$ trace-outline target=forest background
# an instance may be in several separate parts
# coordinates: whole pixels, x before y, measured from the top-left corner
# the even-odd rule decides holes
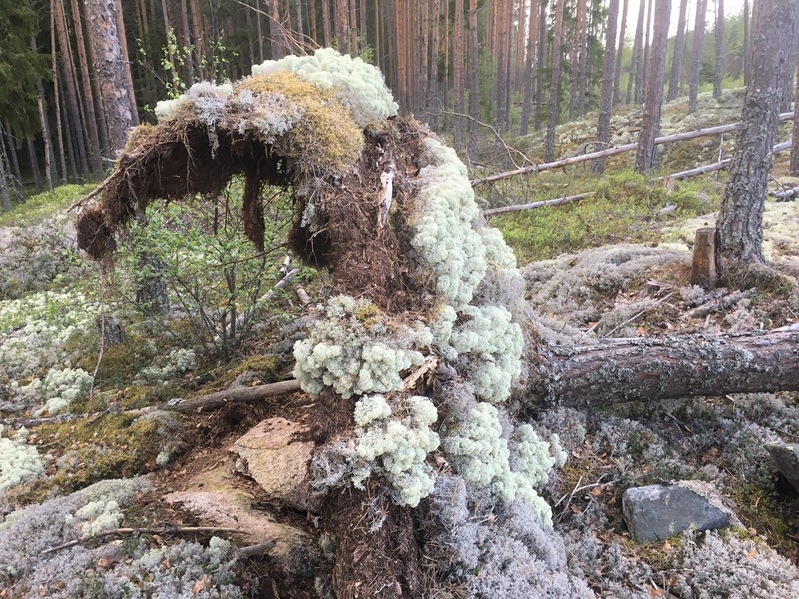
[[[745,85],[752,8],[747,0],[675,0],[677,1],[595,0],[450,0],[328,0],[86,0],[0,0],[0,125],[2,132],[0,155],[3,207],[8,211],[30,191],[65,183],[100,180],[124,142],[127,127],[154,120],[157,101],[176,97],[199,80],[232,81],[249,74],[251,65],[329,45],[380,67],[404,114],[411,113],[439,133],[450,135],[459,154],[473,166],[483,166],[485,156],[477,156],[479,131],[511,137],[546,127],[545,159],[555,158],[554,127],[599,109],[600,127],[593,150],[608,144],[607,123],[603,132],[600,121],[621,107],[643,104],[651,55],[665,50],[653,48],[657,28],[669,30],[663,85],[665,101],[688,94],[690,112],[695,111],[697,94],[712,89],[718,98],[722,88]],[[783,109],[789,109],[793,85],[785,85]],[[110,75],[120,75],[119,85],[103,85]],[[492,167],[513,166],[510,159]],[[122,107],[125,119],[114,119]]]

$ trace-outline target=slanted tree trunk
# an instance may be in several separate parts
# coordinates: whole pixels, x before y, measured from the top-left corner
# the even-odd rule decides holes
[[[687,6],[688,0],[680,0],[679,15],[678,24],[672,56],[672,61],[667,98],[667,102],[676,99],[679,91],[681,76],[685,35]]]
[[[558,121],[561,77],[561,53],[563,38],[563,28],[564,12],[566,0],[555,0],[556,4],[555,11],[555,27],[552,48],[552,56],[550,96],[548,122],[545,146],[545,154],[547,162],[554,160],[555,152],[555,129]],[[613,0],[618,5],[617,0]],[[612,85],[612,72],[611,79]]]
[[[704,35],[707,0],[697,0],[697,5],[693,41],[693,57],[689,93],[689,103],[688,112],[691,113],[695,112],[697,108],[697,100],[700,81],[703,52]]]
[[[713,98],[720,98],[722,91],[723,69],[724,35],[724,0],[716,0],[716,15],[715,38],[715,72]]]
[[[655,139],[659,134],[660,117],[661,113],[668,33],[671,10],[671,0],[653,0],[656,4],[656,11],[659,16],[655,24],[649,63],[647,67],[648,74],[643,117],[636,157],[636,170],[640,173],[644,173],[656,167]]]
[[[627,16],[628,12],[629,0],[623,0],[622,16],[619,27],[618,42],[618,49],[616,55],[614,70],[614,80],[612,105],[615,106],[621,102],[621,89],[620,85],[621,81],[622,62],[625,46],[625,36]]]
[[[613,71],[615,59],[614,51],[615,47],[616,24],[618,15],[618,0],[610,0],[609,4],[603,65],[602,87],[600,103],[599,121],[597,131],[597,140],[600,146],[607,144],[609,138],[613,77]],[[593,170],[601,174],[604,170],[604,159],[599,159],[593,162]]]
[[[121,49],[120,33],[118,29],[117,6],[115,0],[86,0],[87,14],[89,18],[88,28],[95,51],[96,69],[105,104],[105,113],[111,149],[115,154],[125,146],[129,129],[133,126],[134,116],[131,107],[132,90],[129,89],[128,64],[125,60]]]
[[[785,78],[789,45],[795,45],[796,6],[794,0],[761,0],[753,23],[752,76],[746,91],[740,127],[717,222],[717,253],[721,258],[721,276],[734,277],[748,267],[764,263],[762,248],[763,229],[762,222],[768,177],[772,164],[772,149],[777,130],[779,109]]]

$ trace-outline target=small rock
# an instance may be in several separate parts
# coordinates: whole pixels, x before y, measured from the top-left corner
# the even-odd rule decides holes
[[[233,449],[241,458],[237,469],[253,478],[258,485],[269,495],[287,506],[304,511],[319,511],[321,500],[311,487],[308,467],[314,447],[314,442],[296,440],[299,435],[307,432],[307,427],[280,417],[274,417],[263,421],[235,442]]]
[[[632,537],[640,544],[647,544],[690,529],[702,531],[720,528],[733,525],[739,526],[740,522],[732,511],[723,505],[710,484],[699,481],[681,481],[671,485],[653,485],[628,489],[623,495],[622,500],[624,516]]]
[[[196,474],[188,481],[186,490],[167,494],[164,498],[166,502],[178,505],[198,518],[202,525],[238,529],[242,532],[236,534],[245,544],[275,543],[275,548],[270,554],[282,561],[287,560],[298,553],[306,553],[314,544],[309,535],[300,529],[276,521],[265,512],[252,508],[254,498],[247,492],[234,486],[233,459],[227,458],[208,470]]]
[[[799,444],[774,443],[766,444],[766,448],[769,452],[776,466],[797,491],[799,491]]]

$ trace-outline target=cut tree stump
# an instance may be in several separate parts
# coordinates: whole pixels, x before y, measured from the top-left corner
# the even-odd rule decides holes
[[[715,288],[718,278],[715,250],[715,237],[716,231],[715,227],[707,227],[696,230],[693,252],[692,266],[690,278],[691,284],[698,285],[707,290]]]

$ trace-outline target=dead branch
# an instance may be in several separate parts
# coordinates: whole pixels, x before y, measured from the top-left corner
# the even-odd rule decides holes
[[[488,217],[511,212],[529,210],[547,206],[560,205],[581,200],[594,194],[594,192],[587,192],[585,193],[548,200],[541,201],[525,204],[507,206],[489,209],[483,211],[483,216]]]
[[[799,193],[799,186],[795,186],[795,187],[772,193],[772,197],[779,201],[788,201],[794,199]]]
[[[589,160],[606,157],[634,150],[638,147],[638,142],[628,144],[596,152],[565,158],[549,163],[529,166],[485,177],[474,179],[470,181],[473,187],[523,174],[534,173],[555,168],[559,168]],[[659,137],[654,140],[655,145],[659,145],[683,141],[705,136],[720,134],[735,130],[739,127],[739,123],[735,123]],[[779,114],[779,121],[789,120],[793,118],[794,112]]]
[[[184,412],[200,412],[220,407],[228,403],[254,401],[288,394],[300,390],[300,385],[296,378],[284,381],[251,387],[244,387],[229,389],[190,399],[181,399],[157,406],[156,409]]]
[[[79,538],[49,548],[42,551],[40,555],[45,555],[92,541],[110,536],[137,534],[151,534],[155,535],[178,534],[210,533],[217,532],[243,532],[238,528],[202,527],[170,527],[168,528],[117,528],[90,535],[85,535]]]
[[[732,159],[727,158],[714,163],[675,173],[662,178],[665,180],[680,180],[724,169],[728,167]],[[790,149],[792,142],[786,141],[773,146],[772,153],[779,153]]]

